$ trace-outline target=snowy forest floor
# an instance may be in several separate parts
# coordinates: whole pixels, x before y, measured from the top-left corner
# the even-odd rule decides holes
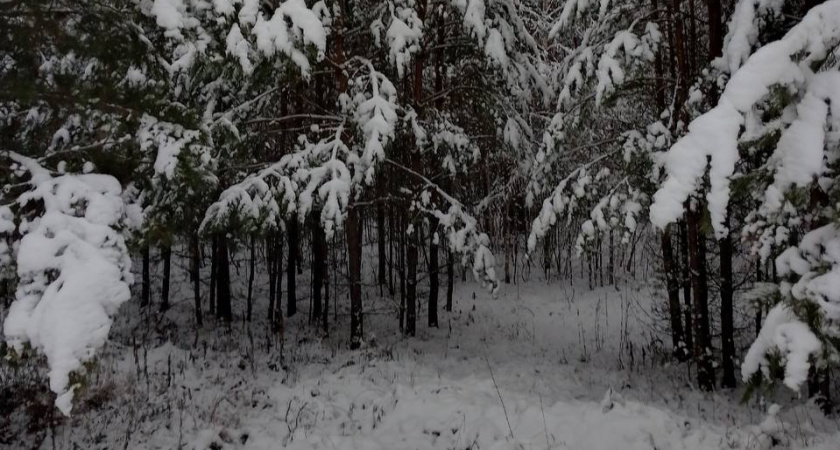
[[[741,404],[742,390],[704,393],[692,387],[691,366],[667,364],[667,331],[653,326],[661,322],[662,290],[634,282],[590,290],[584,283],[534,281],[517,285],[503,285],[496,299],[475,283],[456,283],[453,312],[440,311],[440,329],[427,329],[424,304],[419,313],[417,338],[403,338],[394,317],[395,301],[372,286],[365,287],[365,345],[358,351],[347,350],[347,300],[340,292],[338,311],[330,304],[330,336],[308,324],[308,274],[299,278],[299,313],[285,322],[285,343],[282,349],[269,336],[263,318],[266,307],[265,283],[255,282],[255,320],[248,325],[242,319],[245,287],[235,284],[235,314],[239,317],[228,332],[212,318],[197,332],[192,325],[191,291],[184,272],[175,265],[172,308],[164,314],[140,312],[136,300],[123,307],[111,331],[111,339],[93,367],[71,418],[62,418],[52,405],[44,380],[25,368],[12,375],[9,368],[0,368],[16,396],[29,389],[33,398],[26,407],[14,407],[0,427],[0,442],[13,448],[160,449],[460,449],[564,449],[575,450],[771,448],[807,448],[833,450],[840,448],[840,421],[825,418],[814,405],[790,401],[792,394],[781,391],[774,400],[786,405],[776,417],[767,419],[768,404],[757,397]]]

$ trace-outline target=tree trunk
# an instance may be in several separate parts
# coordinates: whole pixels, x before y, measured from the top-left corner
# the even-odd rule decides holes
[[[406,320],[405,331],[408,336],[415,336],[416,332],[417,304],[416,291],[417,278],[416,274],[418,255],[417,241],[418,233],[415,229],[411,234],[407,236],[406,253]]]
[[[322,318],[323,329],[325,333],[329,333],[328,322],[329,301],[330,297],[329,293],[330,291],[329,278],[328,265],[327,261],[329,249],[325,239],[324,248],[323,275],[324,297],[323,315]]]
[[[171,272],[171,244],[166,244],[161,247],[161,255],[163,262],[163,275],[160,310],[165,311],[169,309],[170,305],[169,296],[170,292]]]
[[[249,323],[252,319],[253,299],[253,286],[255,275],[255,269],[256,249],[255,238],[253,235],[250,240],[250,250],[249,269],[248,288],[246,304],[246,319]]]
[[[720,268],[721,284],[720,288],[721,306],[721,321],[722,365],[723,371],[721,385],[726,388],[734,388],[736,384],[735,369],[734,317],[733,312],[733,274],[732,269],[733,247],[731,235],[727,233],[726,237],[720,240]],[[729,214],[727,214],[724,226],[729,227]]]
[[[200,246],[198,232],[192,234],[190,241],[190,259],[191,264],[190,268],[193,285],[195,316],[197,326],[203,325],[200,290],[200,283],[201,279],[200,274]]]
[[[695,339],[694,355],[698,366],[697,377],[698,385],[702,390],[709,391],[713,390],[715,386],[715,376],[712,364],[712,349],[710,338],[707,291],[707,279],[705,265],[705,252],[703,238],[700,232],[700,215],[699,206],[688,210],[687,215],[687,228],[692,286],[694,299]]]
[[[454,258],[451,249],[448,253],[447,268],[447,278],[448,276],[447,285],[446,312],[451,312],[453,308],[454,275]]]
[[[216,311],[217,279],[218,281],[218,237],[214,234],[211,240],[211,263],[210,286],[209,313],[215,315]]]
[[[150,272],[150,248],[148,243],[144,243],[142,250],[142,290],[140,307],[144,307],[149,306],[151,297]]]
[[[671,239],[670,226],[667,226],[660,236],[663,261],[663,268],[666,279],[671,327],[672,343],[675,357],[680,361],[684,361],[687,356],[681,313],[682,314],[679,297],[679,286],[675,270],[673,250]]]
[[[312,220],[312,237],[313,259],[312,263],[313,283],[313,312],[314,322],[317,324],[322,314],[322,291],[324,283],[326,257],[326,242],[325,233],[316,215],[314,220]]]
[[[692,302],[690,266],[688,243],[688,237],[686,221],[682,220],[679,225],[680,233],[680,242],[681,252],[680,256],[681,264],[683,295],[683,305],[685,320],[684,326],[685,333],[686,351],[693,355],[694,349],[694,310]]]
[[[438,221],[436,217],[430,220],[430,240],[429,263],[429,283],[428,316],[428,327],[438,327],[438,303],[439,281],[439,268],[437,235]]]
[[[380,290],[382,296],[384,287],[387,285],[386,272],[386,239],[385,216],[385,206],[381,198],[380,201],[377,206],[377,213],[376,224],[377,228],[378,268],[377,279]],[[381,197],[384,197],[384,177],[380,176],[378,184]]]
[[[287,318],[295,315],[297,311],[296,302],[296,291],[297,261],[298,252],[297,252],[299,236],[299,228],[297,219],[293,218],[287,222],[288,247],[287,270]]]
[[[219,261],[218,265],[217,296],[217,317],[229,325],[232,321],[231,297],[230,282],[230,269],[229,258],[228,241],[226,236],[220,236],[218,239],[218,249]]]
[[[275,328],[276,292],[277,276],[277,259],[276,247],[274,233],[270,233],[266,238],[266,264],[268,269],[269,287],[269,302],[267,314],[267,318],[272,331],[276,331]]]
[[[360,220],[358,208],[349,208],[345,225],[348,250],[350,302],[351,330],[350,337],[350,349],[360,349],[363,338],[363,318],[361,288],[361,268],[362,250]]]
[[[710,61],[719,56],[721,56],[723,47],[722,14],[721,4],[720,0],[707,0],[708,22],[709,44],[709,61]]]
[[[400,293],[399,323],[400,331],[405,332],[406,293],[406,238],[404,214],[402,213],[399,218],[399,242],[398,246],[399,260],[398,272]]]

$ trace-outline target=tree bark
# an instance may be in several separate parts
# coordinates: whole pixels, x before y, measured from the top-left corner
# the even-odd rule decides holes
[[[380,192],[380,201],[377,206],[377,215],[376,219],[377,233],[378,265],[377,281],[380,288],[380,295],[382,295],[384,287],[387,285],[386,270],[386,239],[385,216],[385,206],[383,202],[385,178],[381,175],[377,184]]]
[[[313,280],[313,315],[316,325],[324,312],[322,312],[322,293],[324,282],[326,257],[326,242],[325,233],[316,215],[314,220],[312,220],[313,260],[312,264]]]
[[[273,232],[266,237],[266,264],[268,269],[269,285],[269,302],[267,314],[267,318],[273,332],[275,330],[275,316],[277,297],[276,299],[277,269],[277,265],[276,261],[278,256],[276,252],[276,239]]]
[[[193,285],[195,316],[197,326],[202,326],[203,322],[200,291],[200,284],[201,280],[200,273],[200,246],[198,232],[192,234],[190,241],[191,276]]]
[[[163,274],[160,309],[162,311],[168,310],[170,306],[169,296],[170,292],[171,272],[171,244],[167,243],[161,247],[161,255],[163,263]]]
[[[439,246],[437,242],[437,234],[438,222],[437,218],[430,219],[430,242],[429,265],[429,277],[430,281],[428,307],[428,327],[438,327],[438,310],[439,276]]]
[[[680,231],[680,242],[681,252],[680,256],[681,264],[684,311],[685,321],[684,325],[685,335],[686,349],[690,354],[694,354],[694,310],[692,300],[692,290],[690,270],[690,262],[688,244],[688,237],[686,221],[682,220],[679,225]]]
[[[445,306],[447,312],[451,312],[453,308],[454,275],[454,260],[452,252],[448,250],[447,267],[447,287],[446,308]]]
[[[682,314],[679,296],[679,286],[675,270],[673,250],[671,239],[670,226],[667,226],[662,232],[660,236],[663,261],[663,268],[666,279],[671,326],[672,342],[675,357],[680,361],[684,361],[689,353],[686,350],[686,346],[682,321]]]
[[[253,299],[253,286],[255,275],[255,269],[256,249],[255,238],[253,235],[250,240],[250,249],[249,270],[248,287],[246,305],[246,319],[249,323],[252,319]]]
[[[226,236],[223,235],[218,238],[218,252],[219,260],[218,264],[217,297],[217,317],[229,325],[232,321],[231,295],[230,282],[230,269],[229,258],[228,241]]]
[[[363,338],[363,318],[361,288],[361,261],[362,257],[361,232],[359,212],[356,208],[349,208],[345,227],[348,249],[348,259],[349,275],[351,328],[350,345],[351,350],[360,348]]]
[[[696,210],[700,207],[690,209],[687,213],[687,227],[689,246],[689,254],[693,294],[694,298],[695,342],[694,354],[697,364],[697,380],[700,388],[707,391],[713,390],[715,386],[715,376],[712,361],[712,350],[709,323],[707,289],[707,278],[705,266],[705,253],[703,237],[700,231],[700,212]]]
[[[296,298],[296,291],[297,261],[298,252],[297,252],[299,236],[299,228],[297,218],[293,218],[287,222],[288,249],[287,268],[287,318],[295,315],[297,311]]]
[[[723,371],[721,385],[726,388],[734,388],[736,384],[735,369],[734,317],[733,312],[733,274],[732,269],[733,247],[731,235],[727,233],[725,237],[720,240],[720,268],[721,284],[720,289],[721,303],[722,365]],[[728,211],[724,225],[728,229],[730,220]]]
[[[140,307],[144,307],[149,306],[151,297],[150,274],[150,248],[148,243],[144,243],[142,250],[142,290]]]
[[[411,234],[407,236],[406,255],[406,320],[405,331],[408,336],[415,336],[416,332],[417,304],[416,291],[417,278],[416,274],[418,254],[417,241],[418,233],[415,229]]]
[[[218,237],[214,234],[211,240],[211,263],[210,286],[209,313],[215,315],[216,311],[217,279],[218,281]]]

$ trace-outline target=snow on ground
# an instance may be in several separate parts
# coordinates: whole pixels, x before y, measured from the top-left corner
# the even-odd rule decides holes
[[[41,448],[222,449],[568,449],[572,450],[769,448],[775,441],[785,448],[840,449],[839,423],[824,418],[813,405],[787,406],[776,416],[766,417],[767,406],[755,400],[739,405],[740,392],[707,394],[693,389],[688,366],[664,364],[663,331],[652,328],[661,289],[631,287],[639,282],[594,289],[564,281],[504,285],[496,300],[474,283],[456,283],[454,312],[440,312],[440,329],[425,328],[425,308],[420,309],[417,338],[403,339],[392,314],[395,303],[387,296],[380,298],[375,287],[367,287],[366,343],[361,351],[346,350],[347,310],[338,306],[339,324],[328,337],[307,325],[308,275],[301,276],[300,314],[286,322],[286,341],[281,351],[260,319],[247,326],[238,320],[227,334],[209,323],[197,334],[189,326],[192,309],[188,284],[176,284],[174,308],[162,316],[144,317],[133,302],[122,310],[108,345],[73,416],[39,439]],[[255,313],[265,311],[263,285],[257,282]],[[21,432],[22,444],[13,448],[38,448],[38,440]],[[241,314],[243,302],[233,305]]]

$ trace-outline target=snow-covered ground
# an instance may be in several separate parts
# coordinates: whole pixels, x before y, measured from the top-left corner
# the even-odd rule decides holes
[[[666,364],[667,333],[652,326],[662,300],[661,289],[636,287],[639,281],[590,290],[585,285],[559,281],[504,285],[496,299],[474,283],[456,283],[454,312],[440,312],[440,329],[425,328],[425,308],[420,309],[417,338],[402,338],[392,313],[395,301],[367,287],[366,343],[361,351],[347,351],[346,299],[340,298],[338,326],[327,336],[307,324],[308,274],[300,278],[299,315],[288,320],[282,351],[260,319],[247,326],[239,319],[228,333],[211,321],[197,333],[189,326],[192,309],[188,284],[179,282],[173,291],[176,300],[165,316],[144,317],[133,302],[121,310],[108,343],[71,418],[42,433],[24,433],[26,416],[19,412],[13,423],[21,430],[18,448],[240,449],[567,449],[574,450],[770,448],[776,442],[784,448],[839,449],[840,427],[812,406],[782,401],[786,391],[776,398],[784,407],[776,416],[767,417],[769,406],[756,395],[746,405],[739,402],[742,392],[701,393],[691,385],[691,366]],[[260,318],[265,309],[263,285],[257,282],[255,313]],[[242,286],[238,286],[235,311],[242,312]]]

